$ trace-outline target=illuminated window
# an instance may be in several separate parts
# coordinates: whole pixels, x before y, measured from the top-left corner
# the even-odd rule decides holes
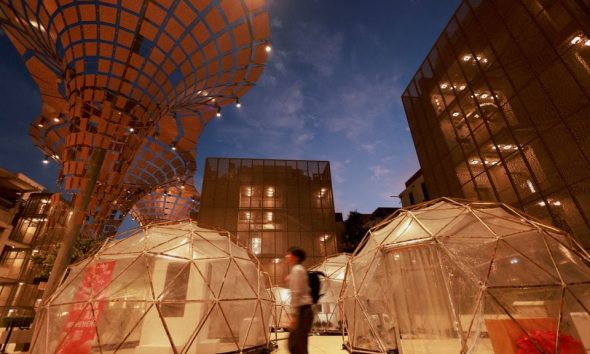
[[[252,238],[250,242],[251,251],[256,255],[260,255],[261,251],[261,238],[257,237],[253,238]]]

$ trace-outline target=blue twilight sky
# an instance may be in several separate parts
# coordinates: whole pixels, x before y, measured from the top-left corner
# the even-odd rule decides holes
[[[400,96],[460,2],[455,0],[270,0],[272,52],[266,68],[256,87],[242,98],[242,108],[238,111],[233,107],[224,108],[222,119],[212,121],[201,135],[198,151],[197,187],[200,191],[204,159],[209,156],[232,157],[327,160],[331,163],[336,210],[347,214],[351,209],[369,213],[379,206],[398,206],[399,200],[389,196],[398,194],[404,189],[404,183],[419,167],[415,151],[401,102]],[[28,125],[40,111],[40,97],[36,87],[6,36],[0,33],[0,166],[14,172],[22,172],[53,190],[58,170],[56,165],[44,166],[41,162],[44,156],[33,145],[28,135]]]

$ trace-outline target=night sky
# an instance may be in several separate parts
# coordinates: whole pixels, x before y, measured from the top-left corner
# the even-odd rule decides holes
[[[242,108],[226,107],[221,119],[211,121],[202,134],[198,148],[197,187],[200,191],[205,157],[230,157],[327,160],[331,163],[336,210],[347,214],[351,209],[369,213],[379,206],[398,206],[399,199],[389,197],[402,191],[405,182],[419,167],[400,96],[458,5],[460,0],[271,0],[270,4],[272,52],[263,74],[255,87],[241,99]],[[6,35],[0,34],[0,167],[15,172],[21,172],[54,191],[58,168],[53,162],[48,166],[42,164],[43,154],[35,148],[28,134],[29,124],[40,112],[41,103],[38,90]]]

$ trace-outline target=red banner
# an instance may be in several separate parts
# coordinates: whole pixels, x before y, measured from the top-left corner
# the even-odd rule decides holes
[[[94,316],[92,307],[88,301],[92,294],[96,294],[103,289],[110,283],[115,265],[115,261],[110,261],[91,265],[86,268],[82,284],[75,294],[73,302],[77,302],[72,305],[63,329],[64,333],[69,333],[67,338],[61,343],[60,348],[55,352],[58,354],[87,354],[91,352],[91,348],[96,332],[96,324],[98,323],[105,304],[103,301],[98,302],[94,302]]]

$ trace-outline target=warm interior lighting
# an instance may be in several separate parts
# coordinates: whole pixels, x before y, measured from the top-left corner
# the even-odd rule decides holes
[[[276,258],[272,261],[276,264],[278,264],[280,262],[280,258]]]
[[[58,117],[54,117],[53,120],[54,122],[59,123],[60,122],[60,118]]]
[[[470,60],[471,58],[471,56],[470,55],[467,55],[463,56],[463,61],[466,62]]]
[[[552,203],[552,204],[556,206],[561,206],[561,202],[558,200]]]
[[[267,211],[266,218],[268,222],[272,222],[273,220],[273,214],[272,212],[268,212]]]
[[[531,193],[535,193],[536,191],[536,190],[531,180],[527,180],[526,183],[528,187],[531,192]]]
[[[448,84],[446,83],[444,83],[439,86],[443,89],[446,89],[448,86]]]
[[[270,45],[266,45],[265,50],[268,54],[269,53],[272,51],[272,47]]]
[[[476,165],[479,164],[479,161],[474,159],[472,161],[471,159],[469,163],[472,165]]]
[[[570,42],[570,44],[574,45],[580,43],[582,39],[580,36],[575,36],[575,38],[574,36]]]
[[[245,191],[245,195],[248,197],[251,197],[253,195],[253,191],[252,187],[246,187]]]
[[[460,89],[461,91],[465,89],[466,87],[466,85],[462,85],[459,87],[459,91]]]
[[[584,46],[590,46],[590,39],[585,41]]]
[[[455,117],[459,116],[459,112],[454,112],[453,111],[452,116]]]
[[[251,250],[255,255],[259,255],[261,252],[261,238],[252,238],[251,241]]]
[[[174,144],[173,142],[170,146],[173,151],[176,151],[177,150],[175,141]]]
[[[44,126],[44,124],[40,122],[41,123],[39,123],[36,125],[40,128],[43,128]]]
[[[272,187],[268,187],[266,191],[266,196],[269,197],[273,197],[274,195],[274,188]]]
[[[486,93],[482,94],[481,97],[482,99],[486,99],[488,96],[488,94]]]

